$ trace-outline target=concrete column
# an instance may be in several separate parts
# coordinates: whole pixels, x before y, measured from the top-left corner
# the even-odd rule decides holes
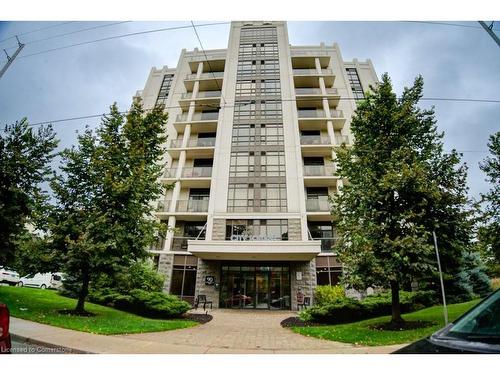
[[[164,246],[163,251],[170,251],[172,247],[172,243],[174,235],[174,234],[173,230],[168,230],[167,233]],[[174,229],[176,224],[176,217],[174,216],[169,216],[168,218],[168,222],[167,224],[169,229]]]

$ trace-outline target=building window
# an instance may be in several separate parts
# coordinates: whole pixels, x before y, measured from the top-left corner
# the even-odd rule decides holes
[[[172,74],[168,74],[164,76],[156,102],[156,105],[163,104],[165,104],[168,97],[169,92],[174,75]]]
[[[171,280],[171,284],[170,293],[190,303],[194,303],[196,281],[197,263],[197,258],[192,256],[175,255]]]
[[[346,68],[346,70],[349,81],[354,97],[355,100],[360,100],[365,98],[364,92],[356,69],[354,68]]]
[[[233,241],[259,241],[288,240],[288,221],[285,219],[244,219],[240,220],[226,220],[226,240]]]
[[[308,229],[311,236],[313,240],[321,240],[321,252],[331,252],[333,247],[335,243],[335,230],[331,222],[326,221],[326,222],[319,221],[317,222],[308,222]]]
[[[335,285],[339,284],[342,273],[342,267],[323,267],[321,268],[317,268],[316,272],[317,274],[317,285]]]

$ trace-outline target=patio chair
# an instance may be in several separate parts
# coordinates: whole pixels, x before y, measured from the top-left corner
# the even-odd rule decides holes
[[[310,306],[311,302],[311,298],[309,297],[304,297],[302,303],[298,303],[298,310],[302,309],[300,308],[305,308]]]
[[[206,295],[198,295],[195,301],[194,306],[196,310],[200,304],[203,304],[203,309],[206,310],[206,306],[209,305],[210,305],[210,309],[212,309],[212,301],[208,301]]]

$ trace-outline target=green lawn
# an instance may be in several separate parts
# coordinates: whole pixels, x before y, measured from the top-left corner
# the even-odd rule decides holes
[[[373,346],[398,344],[412,342],[430,335],[431,334],[444,326],[443,310],[441,306],[435,306],[407,314],[403,314],[403,318],[408,321],[415,320],[432,321],[434,324],[430,327],[404,331],[382,331],[369,328],[372,324],[387,322],[391,321],[389,316],[375,318],[353,323],[328,326],[302,327],[292,327],[293,331],[304,335],[329,340],[355,344]],[[449,305],[448,308],[449,320],[452,321],[477,304],[481,300],[474,300],[465,303]]]
[[[171,320],[149,319],[107,307],[86,302],[85,309],[96,316],[88,317],[72,316],[58,313],[59,310],[74,309],[77,300],[60,296],[55,290],[45,290],[5,286],[0,286],[0,302],[6,303],[12,316],[37,322],[75,330],[107,335],[114,334],[136,333],[158,331],[163,331],[189,327],[197,325],[195,321],[181,320]]]

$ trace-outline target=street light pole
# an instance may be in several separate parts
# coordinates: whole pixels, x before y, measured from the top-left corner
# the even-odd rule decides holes
[[[443,311],[444,315],[445,325],[448,325],[448,313],[447,309],[445,293],[441,267],[439,254],[436,235],[435,231],[433,229],[433,237],[437,260],[440,279],[443,303]]]

